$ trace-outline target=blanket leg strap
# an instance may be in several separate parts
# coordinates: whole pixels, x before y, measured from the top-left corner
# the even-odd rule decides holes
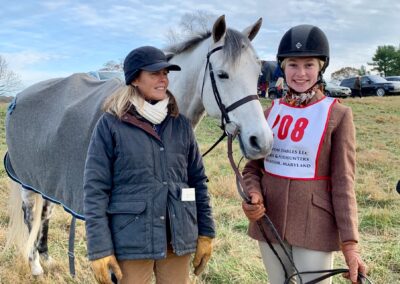
[[[75,233],[76,221],[76,217],[72,216],[71,224],[70,225],[69,242],[68,251],[69,263],[69,267],[70,273],[73,278],[75,277],[75,262],[74,249]]]

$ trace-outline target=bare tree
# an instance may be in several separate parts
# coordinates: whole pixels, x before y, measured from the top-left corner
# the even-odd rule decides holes
[[[201,32],[205,32],[211,28],[212,21],[214,21],[217,17],[216,15],[204,10],[197,10],[196,12],[183,14],[179,23],[178,27],[173,28],[169,28],[166,35],[167,44],[170,45],[175,43],[191,35]]]
[[[121,59],[120,62],[117,62],[113,60],[109,60],[111,61],[106,62],[101,69],[98,70],[101,71],[122,71],[123,69],[123,64]]]
[[[339,81],[343,80],[343,79],[356,76],[360,74],[360,70],[356,68],[352,67],[344,67],[332,73],[331,76],[332,80]]]
[[[11,70],[9,70],[8,65],[5,59],[0,55],[0,96],[7,96],[15,94],[18,91],[23,87],[22,83],[18,75]]]

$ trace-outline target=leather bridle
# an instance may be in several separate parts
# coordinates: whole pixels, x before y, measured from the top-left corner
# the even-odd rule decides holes
[[[222,136],[202,155],[203,157],[207,155],[217,145],[226,137],[228,133],[232,133],[233,129],[237,128],[236,124],[230,120],[228,113],[232,111],[242,105],[253,100],[258,100],[258,95],[250,95],[246,96],[226,107],[222,100],[216,83],[215,76],[212,64],[210,60],[211,55],[217,51],[222,50],[224,46],[218,46],[207,53],[206,61],[203,79],[201,93],[201,99],[203,102],[203,95],[207,69],[209,70],[209,74],[214,97],[219,108],[221,113],[221,123],[220,127],[223,131]]]

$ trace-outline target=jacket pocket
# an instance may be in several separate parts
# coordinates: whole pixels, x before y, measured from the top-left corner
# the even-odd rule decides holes
[[[197,212],[196,203],[197,202],[193,201],[187,202],[183,202],[182,209],[183,232],[184,232],[183,238],[184,238],[186,243],[196,242],[197,241],[198,233]]]
[[[333,208],[332,205],[331,201],[320,196],[314,193],[313,192],[312,199],[312,204],[317,207],[325,211],[331,215],[334,216]]]
[[[150,224],[147,219],[146,208],[146,201],[131,201],[129,202],[117,202],[110,204],[107,213],[109,216],[110,224],[110,228],[113,238],[115,250],[118,252],[120,248],[142,248],[149,242]]]

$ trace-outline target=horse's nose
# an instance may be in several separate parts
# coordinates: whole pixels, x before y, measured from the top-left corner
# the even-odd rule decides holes
[[[249,143],[252,150],[258,155],[265,156],[270,154],[272,147],[272,138],[271,141],[267,139],[265,140],[261,137],[255,135],[251,135],[249,139]]]
[[[258,141],[258,140],[257,136],[250,136],[249,141],[252,148],[257,151],[260,152],[262,148],[261,147]]]

